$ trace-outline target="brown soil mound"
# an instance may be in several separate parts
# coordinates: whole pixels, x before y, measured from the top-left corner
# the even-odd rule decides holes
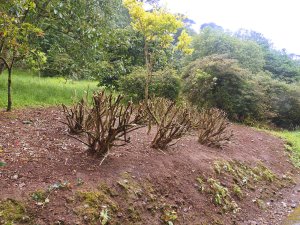
[[[131,143],[125,146],[112,149],[110,156],[99,166],[100,159],[87,155],[85,146],[67,135],[67,127],[60,122],[64,119],[62,113],[56,108],[46,108],[44,109],[29,109],[0,114],[0,160],[5,162],[6,166],[0,168],[0,203],[8,199],[20,200],[24,206],[28,217],[17,220],[21,222],[37,224],[102,224],[192,224],[278,224],[298,199],[288,200],[293,194],[294,185],[290,177],[297,172],[288,159],[283,141],[264,132],[238,125],[232,125],[234,139],[223,150],[203,146],[198,143],[196,136],[188,135],[165,152],[152,149],[148,146],[153,135],[146,135],[146,130],[141,129],[131,134]],[[243,193],[240,197],[237,185],[244,180],[242,176],[248,179],[253,178],[252,185],[240,186]],[[6,219],[0,214],[0,225]],[[234,170],[227,169],[228,165],[232,165]],[[233,208],[228,203],[236,203]],[[222,195],[222,189],[227,193]],[[219,162],[220,169],[216,168]]]

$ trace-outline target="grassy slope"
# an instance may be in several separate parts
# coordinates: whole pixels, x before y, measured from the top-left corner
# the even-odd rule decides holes
[[[300,130],[292,132],[288,131],[272,131],[271,133],[282,138],[286,140],[288,145],[287,144],[287,149],[291,151],[292,154],[291,155],[292,160],[295,165],[295,166],[300,167]]]
[[[12,86],[13,108],[31,107],[38,106],[47,106],[60,104],[62,103],[67,104],[71,104],[74,96],[82,96],[84,92],[88,89],[93,90],[97,88],[97,82],[87,81],[67,81],[63,78],[55,77],[57,78],[40,78],[30,73],[26,72],[14,71],[12,77]],[[7,103],[7,73],[5,72],[0,75],[0,108],[5,108]]]

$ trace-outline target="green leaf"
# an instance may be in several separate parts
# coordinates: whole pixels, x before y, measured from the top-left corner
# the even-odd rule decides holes
[[[6,163],[5,162],[1,162],[0,160],[0,167],[6,166]]]

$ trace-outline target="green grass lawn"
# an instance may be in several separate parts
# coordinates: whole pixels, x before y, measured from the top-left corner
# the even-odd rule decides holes
[[[98,82],[90,81],[74,81],[70,80],[66,81],[65,79],[60,77],[46,78],[42,77],[40,78],[32,73],[28,72],[17,71],[15,70],[12,75],[12,90],[13,108],[33,107],[40,106],[45,106],[58,105],[63,103],[66,104],[71,104],[75,96],[79,97],[83,96],[84,92],[89,89],[91,91],[96,90]],[[0,109],[6,108],[7,102],[7,72],[0,75]]]
[[[296,166],[300,168],[300,130],[296,131],[292,131],[294,132],[288,131],[271,131],[271,133],[284,139],[287,141],[287,145],[286,147],[290,152],[291,150],[291,158],[295,166]]]

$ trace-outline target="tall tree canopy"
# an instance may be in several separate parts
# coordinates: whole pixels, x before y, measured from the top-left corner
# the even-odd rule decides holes
[[[250,71],[255,72],[262,70],[265,63],[264,55],[263,51],[259,45],[253,41],[249,40],[242,40],[218,28],[213,28],[209,26],[205,26],[200,32],[196,37],[195,35],[192,46],[195,50],[190,59],[193,60],[203,57],[215,54],[226,54],[230,57],[237,60],[243,68],[249,69]]]
[[[146,11],[143,7],[142,3],[135,0],[124,0],[124,5],[128,8],[132,21],[131,26],[142,35],[144,40],[144,53],[145,63],[147,70],[147,76],[145,90],[145,98],[148,99],[149,84],[150,84],[152,75],[154,60],[155,62],[155,50],[160,48],[165,49],[169,48],[172,44],[174,40],[173,36],[179,28],[183,27],[183,23],[179,17],[168,12],[165,9],[161,8],[160,9],[154,8],[150,11]],[[178,43],[175,49],[182,51],[187,54],[192,53],[192,49],[189,48],[189,44],[191,43],[191,39],[188,34],[184,31],[182,31],[181,35],[178,39]]]

